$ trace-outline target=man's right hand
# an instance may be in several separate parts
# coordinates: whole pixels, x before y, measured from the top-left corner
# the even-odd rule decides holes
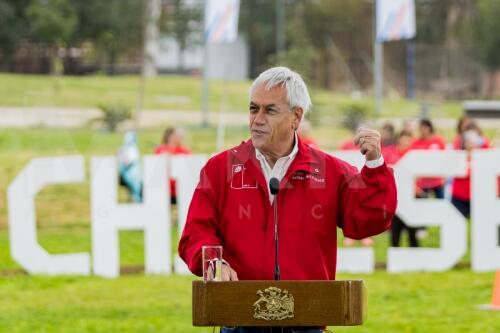
[[[228,264],[224,263],[221,266],[221,280],[224,281],[239,281],[236,271],[229,266]],[[208,274],[209,281],[212,281],[214,276],[213,271],[213,266],[209,266],[208,269]]]

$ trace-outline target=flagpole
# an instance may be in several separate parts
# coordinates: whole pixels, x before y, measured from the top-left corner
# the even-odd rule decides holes
[[[375,40],[374,45],[374,53],[375,57],[374,64],[374,69],[375,101],[375,117],[379,117],[381,112],[381,108],[383,91],[383,46],[382,42],[379,42]]]
[[[282,58],[285,48],[285,29],[284,22],[285,12],[283,0],[277,0],[276,3],[276,53],[278,62],[282,62]]]
[[[373,63],[374,69],[374,78],[373,83],[374,87],[375,117],[379,117],[381,113],[384,77],[383,70],[384,65],[383,56],[383,42],[392,40],[412,39],[416,34],[415,0],[396,1],[390,0],[374,0],[373,5],[373,31],[374,59]],[[414,97],[414,46],[407,43],[407,60],[408,82],[407,90],[410,98]]]
[[[414,41],[406,41],[406,55],[407,77],[407,98],[411,100],[415,100],[415,45]]]
[[[206,128],[209,124],[209,83],[210,55],[209,46],[214,44],[223,42],[227,43],[236,41],[238,24],[239,6],[239,0],[208,0],[205,2],[204,15],[204,30],[203,39],[204,43],[203,60],[203,76],[202,99],[202,117],[201,126]]]
[[[202,118],[201,127],[208,127],[209,121],[208,99],[209,97],[209,79],[208,75],[209,59],[208,44],[206,36],[204,38],[204,57],[203,76],[202,99]]]
[[[377,118],[380,116],[383,90],[383,42],[378,40],[377,35],[377,1],[375,0],[373,10],[373,23],[374,59],[373,65],[374,67],[374,90],[375,112],[375,117]]]
[[[201,123],[201,127],[205,128],[208,127],[209,121],[208,99],[209,97],[209,79],[208,74],[209,62],[208,39],[208,32],[206,28],[207,24],[207,4],[205,4],[204,13],[204,22],[203,27],[204,25],[203,40],[204,44],[203,53],[203,72],[202,95],[202,108]]]

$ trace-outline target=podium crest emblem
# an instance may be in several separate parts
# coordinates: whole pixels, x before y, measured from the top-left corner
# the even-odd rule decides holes
[[[260,298],[253,304],[254,308],[254,318],[268,321],[277,320],[282,320],[294,317],[294,297],[286,290],[282,290],[276,287],[269,287],[263,291],[258,289],[257,294]]]

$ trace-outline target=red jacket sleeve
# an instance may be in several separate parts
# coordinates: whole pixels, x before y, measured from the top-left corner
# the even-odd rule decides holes
[[[219,222],[215,200],[216,196],[213,184],[216,184],[217,180],[215,173],[209,171],[215,169],[210,166],[210,160],[205,167],[201,170],[199,183],[196,188],[189,208],[186,223],[179,244],[178,251],[180,256],[186,263],[191,272],[196,275],[202,276],[201,250],[203,245],[222,245],[217,232],[217,226]]]
[[[342,163],[341,168],[343,172],[340,182],[340,190],[338,199],[340,202],[338,214],[338,226],[342,228],[345,236],[354,239],[361,239],[381,233],[389,228],[396,209],[397,201],[397,193],[393,171],[385,164],[376,168],[368,168],[365,165],[359,174],[357,169],[347,164]]]

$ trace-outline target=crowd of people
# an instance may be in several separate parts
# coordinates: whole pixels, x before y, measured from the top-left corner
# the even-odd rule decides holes
[[[441,177],[427,177],[417,179],[415,187],[416,198],[428,198],[445,199],[445,186],[450,186],[450,201],[464,217],[469,218],[471,194],[470,185],[470,163],[471,151],[475,149],[487,149],[491,147],[489,140],[483,133],[475,120],[463,115],[458,121],[456,134],[451,143],[447,144],[444,138],[436,132],[434,125],[431,120],[426,118],[420,119],[417,126],[410,120],[404,121],[399,131],[392,123],[384,123],[380,129],[382,149],[382,154],[388,166],[394,166],[409,150],[443,150],[448,149],[465,150],[467,154],[467,172],[465,177],[457,177],[450,179],[445,179]],[[400,246],[402,232],[408,232],[408,243],[410,247],[419,247],[419,238],[426,237],[425,227],[417,228],[407,226],[401,218],[396,215],[392,222],[390,242],[391,246],[396,247]],[[340,143],[339,150],[358,150],[351,137]],[[370,237],[359,241],[364,246],[373,246],[373,241]],[[345,237],[343,246],[354,246],[355,240]],[[357,128],[352,128],[353,136]]]
[[[448,149],[465,150],[467,154],[467,174],[463,177],[455,177],[451,179],[446,179],[442,177],[432,177],[418,178],[415,185],[415,193],[417,198],[428,198],[445,199],[445,186],[450,185],[450,201],[464,217],[469,218],[470,214],[471,191],[470,178],[471,171],[470,164],[471,152],[475,149],[487,149],[491,147],[489,140],[483,133],[476,121],[464,115],[457,122],[456,134],[451,143],[447,144],[444,138],[436,133],[434,125],[430,119],[420,119],[417,129],[415,131],[410,121],[404,123],[401,130],[397,131],[391,123],[384,124],[381,129],[382,143],[382,153],[387,164],[394,165],[407,153],[411,150],[443,150]],[[408,242],[411,247],[419,247],[418,234],[425,235],[425,229],[407,226],[401,218],[395,215],[392,223],[390,240],[391,246],[396,247],[400,245],[401,235],[405,230],[408,234]]]

